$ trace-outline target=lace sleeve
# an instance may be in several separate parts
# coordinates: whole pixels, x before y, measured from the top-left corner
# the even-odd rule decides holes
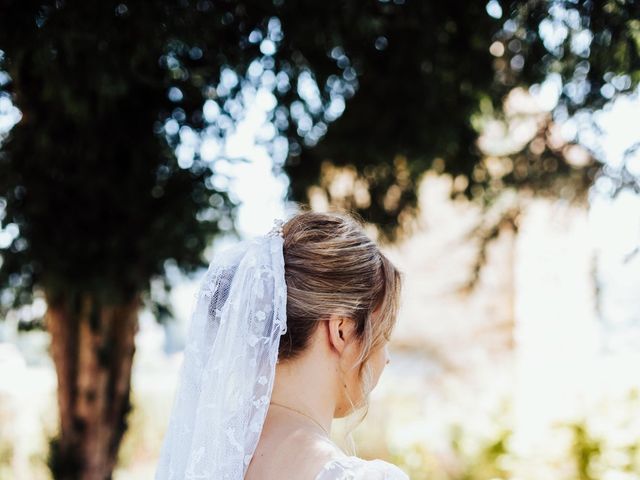
[[[377,459],[373,460],[366,460],[352,456],[343,458],[334,459],[326,463],[317,475],[314,480],[409,480],[408,475],[398,467],[385,461]]]

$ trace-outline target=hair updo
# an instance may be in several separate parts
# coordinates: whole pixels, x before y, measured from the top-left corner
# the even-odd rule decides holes
[[[279,360],[289,360],[297,357],[306,349],[321,320],[327,320],[332,313],[342,314],[355,322],[356,337],[362,347],[357,363],[360,379],[366,384],[368,380],[362,376],[371,353],[388,339],[395,325],[401,290],[401,274],[364,231],[362,219],[350,213],[342,212],[323,213],[310,211],[304,211],[293,216],[283,225],[285,277],[287,288],[287,331],[280,340]]]

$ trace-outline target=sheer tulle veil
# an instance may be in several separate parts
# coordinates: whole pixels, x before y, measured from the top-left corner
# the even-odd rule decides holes
[[[179,381],[169,422],[155,476],[155,480],[242,480],[257,445],[266,415],[273,387],[280,338],[286,331],[286,286],[284,272],[282,221],[278,219],[270,232],[262,236],[241,242],[216,254],[211,262],[198,291],[189,329]]]

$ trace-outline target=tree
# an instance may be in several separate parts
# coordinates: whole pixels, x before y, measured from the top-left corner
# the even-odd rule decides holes
[[[567,161],[566,152],[572,143],[580,143],[580,137],[558,146],[550,134],[555,122],[580,114],[588,118],[617,95],[632,92],[640,79],[640,7],[636,2],[622,4],[614,1],[490,1],[486,6],[475,3],[462,5],[455,2],[408,2],[400,7],[385,2],[382,18],[376,22],[367,22],[361,6],[319,19],[319,23],[340,22],[341,38],[329,40],[316,52],[310,37],[302,35],[305,25],[298,24],[299,37],[307,41],[299,49],[309,58],[320,84],[333,73],[314,59],[335,45],[345,45],[338,53],[331,50],[346,65],[343,77],[353,78],[355,94],[349,101],[343,115],[334,122],[316,146],[313,139],[291,155],[285,168],[294,181],[294,196],[303,198],[308,188],[316,184],[326,164],[353,167],[372,194],[370,200],[346,199],[345,206],[353,207],[382,228],[387,237],[393,238],[404,212],[413,213],[417,180],[428,167],[465,179],[460,194],[488,205],[506,188],[528,189],[539,195],[562,196],[581,201],[600,169],[601,152],[589,151],[590,158],[578,167]],[[539,84],[551,74],[560,76],[562,90],[554,111],[535,136],[517,150],[501,154],[509,166],[496,176],[491,175],[476,140],[487,118],[502,117],[502,101],[512,89]],[[618,187],[639,189],[637,180],[624,168],[616,172],[608,170]],[[299,141],[290,133],[291,143]]]
[[[485,4],[411,1],[323,2],[173,0],[140,2],[3,0],[0,4],[0,43],[2,66],[8,75],[3,94],[19,108],[22,116],[0,149],[1,226],[12,235],[9,243],[0,247],[0,301],[5,312],[45,295],[48,307],[46,318],[59,385],[60,434],[53,444],[51,465],[56,478],[108,479],[126,423],[137,311],[142,301],[150,303],[149,280],[167,281],[168,264],[190,273],[206,265],[201,252],[218,232],[232,229],[236,206],[215,169],[218,158],[183,148],[190,137],[223,140],[244,113],[246,89],[271,88],[277,104],[270,114],[276,134],[266,145],[291,180],[290,198],[306,201],[310,188],[320,186],[334,203],[327,182],[333,168],[351,168],[366,194],[343,200],[391,240],[400,232],[416,206],[416,183],[430,167],[466,179],[460,194],[490,203],[503,188],[527,188],[559,195],[561,182],[583,192],[595,177],[597,152],[580,168],[573,167],[549,141],[546,129],[519,151],[503,156],[513,167],[493,177],[475,141],[486,117],[500,116],[503,98],[512,88],[540,83],[550,72],[557,72],[565,85],[554,116],[598,109],[611,97],[631,90],[639,81],[640,6],[636,2],[600,1],[494,1]],[[559,45],[552,45],[541,33],[555,25],[566,33]]]

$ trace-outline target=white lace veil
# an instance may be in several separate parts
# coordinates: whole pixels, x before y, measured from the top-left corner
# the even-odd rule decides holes
[[[280,336],[286,332],[286,287],[284,272],[282,221],[276,219],[274,228],[266,235],[242,242],[215,255],[202,282],[192,316],[178,388],[155,476],[155,480],[242,480],[258,442],[272,393]]]

